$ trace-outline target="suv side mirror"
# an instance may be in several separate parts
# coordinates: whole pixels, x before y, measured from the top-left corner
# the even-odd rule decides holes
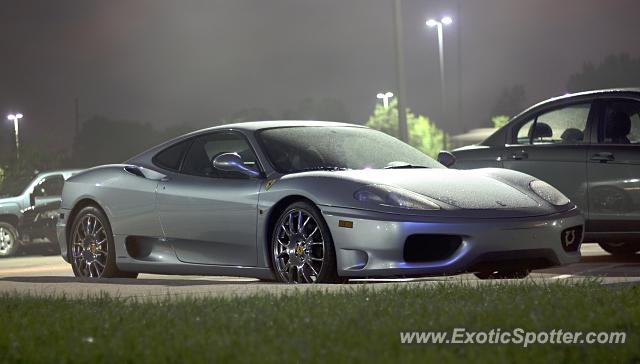
[[[456,157],[451,153],[447,151],[441,151],[438,155],[437,159],[440,163],[446,167],[450,167],[451,166],[455,163],[456,159]]]
[[[223,153],[218,155],[212,159],[212,163],[213,167],[219,170],[229,172],[239,172],[248,176],[253,177],[261,176],[260,172],[256,171],[245,166],[241,157],[238,153]]]

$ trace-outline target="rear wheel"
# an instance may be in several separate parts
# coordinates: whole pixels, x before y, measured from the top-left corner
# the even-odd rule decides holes
[[[525,269],[518,269],[516,270],[511,270],[491,271],[477,272],[473,274],[478,278],[484,280],[487,279],[521,279],[526,278],[529,274],[531,270]]]
[[[119,270],[116,265],[115,258],[115,246],[112,231],[108,219],[102,211],[95,207],[91,206],[87,206],[80,211],[76,216],[73,223],[69,241],[69,252],[73,271],[76,277],[95,278],[109,278],[113,277],[128,278],[133,278],[137,277],[137,273],[125,272]]]
[[[337,275],[335,251],[330,232],[319,210],[310,203],[302,201],[289,205],[279,217],[273,229],[271,245],[272,264],[278,281],[290,283],[341,283],[345,281]]]
[[[20,248],[20,244],[17,238],[17,232],[15,228],[11,224],[4,222],[0,222],[0,257],[8,257],[13,256],[17,253]]]
[[[599,243],[599,246],[604,250],[613,255],[618,256],[622,256],[633,255],[639,251],[640,251],[640,243],[635,242],[631,243],[627,242],[620,242],[618,243],[611,242],[607,243]]]

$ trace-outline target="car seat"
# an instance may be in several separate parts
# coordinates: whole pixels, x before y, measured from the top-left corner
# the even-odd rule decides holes
[[[629,116],[624,112],[616,111],[610,117],[607,121],[605,125],[605,140],[610,142],[614,144],[630,144],[630,140],[626,137],[630,133],[631,125],[631,120]]]

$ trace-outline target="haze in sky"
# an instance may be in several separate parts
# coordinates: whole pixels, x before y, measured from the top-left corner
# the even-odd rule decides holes
[[[0,0],[0,44],[3,54],[0,70],[0,110],[5,114],[16,110],[25,114],[21,131],[25,142],[64,146],[72,142],[74,127],[74,97],[80,100],[80,120],[85,120],[94,115],[152,123],[159,128],[187,122],[196,126],[215,125],[224,117],[243,108],[262,107],[277,116],[306,98],[336,98],[344,103],[353,123],[364,123],[372,111],[379,91],[396,91],[393,33],[393,4],[391,0],[246,0],[193,1],[147,0],[134,1],[60,0],[54,1]],[[485,124],[502,90],[517,84],[524,85],[527,104],[564,93],[568,76],[579,71],[586,60],[598,64],[608,54],[626,53],[640,56],[639,1],[630,0],[529,0],[525,1],[499,0],[423,1],[403,0],[404,42],[409,108],[442,124],[436,31],[423,25],[427,18],[451,15],[455,22],[445,29],[445,69],[448,112],[447,125],[440,125],[452,134]],[[0,133],[12,132],[7,121],[0,123]]]

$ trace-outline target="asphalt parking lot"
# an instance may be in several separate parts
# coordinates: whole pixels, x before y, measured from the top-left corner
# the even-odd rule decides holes
[[[455,276],[384,280],[353,280],[345,285],[335,285],[297,286],[258,281],[256,279],[233,277],[180,276],[141,274],[138,279],[106,279],[99,282],[75,279],[69,266],[59,255],[44,255],[37,251],[29,255],[0,260],[0,292],[14,292],[44,296],[61,295],[76,297],[106,293],[113,296],[130,298],[176,297],[190,295],[205,295],[222,296],[245,295],[256,293],[275,294],[292,290],[307,289],[319,289],[334,290],[355,288],[364,284],[375,289],[384,289],[398,284],[409,285],[426,285],[444,281],[483,284],[496,281],[482,281],[469,274]],[[614,257],[600,249],[596,244],[583,245],[582,252],[582,262],[568,266],[537,271],[528,278],[535,281],[554,280],[576,280],[594,277],[599,278],[603,284],[640,284],[640,255],[624,258]],[[508,284],[514,281],[500,281]]]

